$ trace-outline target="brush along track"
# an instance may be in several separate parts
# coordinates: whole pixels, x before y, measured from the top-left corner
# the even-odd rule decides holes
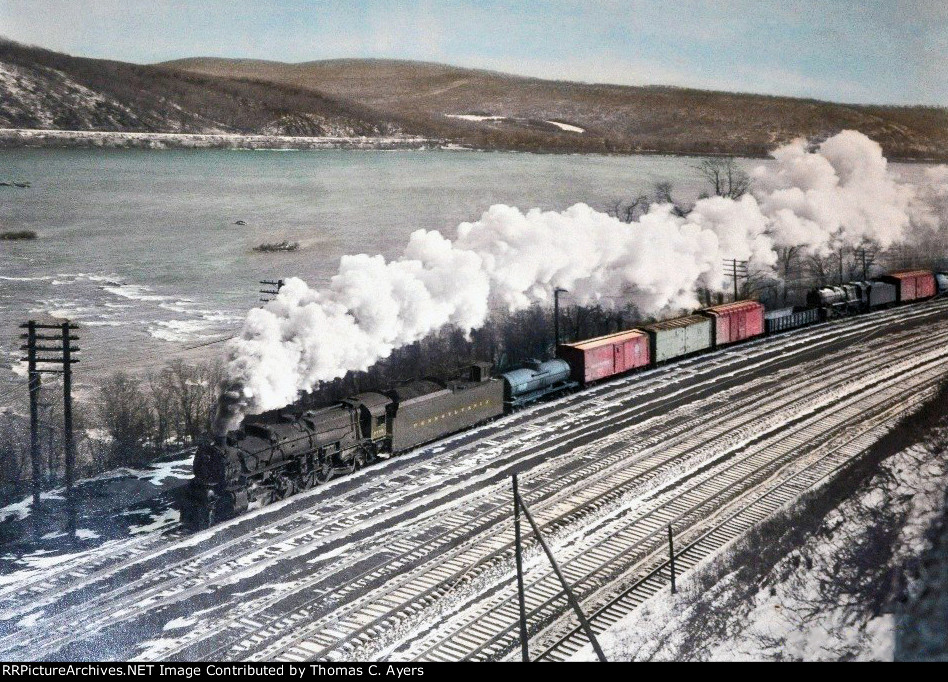
[[[887,381],[835,411],[829,420],[824,414],[812,417],[748,446],[740,454],[722,458],[679,486],[670,486],[634,509],[624,508],[604,519],[598,519],[593,529],[560,539],[559,559],[567,579],[589,611],[595,609],[623,586],[641,578],[657,560],[666,566],[649,585],[668,585],[666,528],[673,526],[679,546],[685,545],[722,515],[731,516],[734,529],[746,530],[745,518],[757,522],[772,511],[772,507],[747,502],[761,500],[787,502],[813,482],[812,473],[836,469],[853,455],[850,446],[878,433],[878,429],[923,400],[917,393],[903,402],[905,384],[924,392],[946,372],[944,358],[912,373]],[[436,643],[426,647],[423,642],[413,642],[405,655],[424,660],[499,659],[519,648],[518,613],[515,588],[509,581],[503,589],[469,607],[463,618],[454,618],[449,627],[439,628]],[[528,562],[526,600],[535,652],[570,618],[559,619],[567,609],[561,587],[542,557]],[[471,632],[494,633],[487,639],[479,638]],[[678,574],[690,565],[678,563]],[[564,535],[562,526],[554,531],[556,536]],[[565,640],[559,646],[571,654]],[[735,507],[742,511],[736,515],[731,513]]]
[[[436,566],[412,570],[405,562],[397,561],[364,577],[376,580],[382,572],[398,574],[385,582],[383,594],[366,592],[369,586],[357,578],[342,587],[338,600],[343,601],[353,597],[342,610],[313,622],[313,611],[307,607],[291,613],[279,622],[251,633],[237,646],[213,651],[219,657],[229,658],[248,654],[248,650],[258,649],[251,658],[277,658],[327,657],[343,643],[375,642],[386,630],[403,627],[407,615],[422,612],[463,577],[469,581],[475,573],[467,568],[488,549],[499,550],[506,545],[502,525],[509,522],[509,502],[504,503],[503,484],[491,491],[487,498],[501,499],[501,503],[487,508],[482,504],[469,508],[459,515],[440,516],[443,526],[454,533],[445,532],[448,548],[437,554],[433,544],[424,540],[426,532],[419,538],[407,538],[401,543],[420,557],[437,555]],[[615,453],[604,453],[597,445],[600,466],[564,475],[552,465],[546,466],[545,490],[531,490],[531,499],[541,493],[547,495],[546,506],[553,509],[576,505],[579,493],[570,491],[573,484],[582,484],[584,495],[594,495],[587,506],[594,511],[600,510],[620,494],[682,467],[684,457],[690,453],[692,462],[701,461],[696,455],[711,449],[698,447],[696,443],[715,437],[706,430],[697,438],[688,432],[695,428],[692,422],[677,443],[686,449],[669,452],[670,441],[662,443],[662,458],[656,460],[655,446],[637,462],[629,462],[629,447],[622,453],[623,457],[609,461],[611,468],[602,466],[603,461],[615,457]],[[728,434],[732,442],[755,437],[754,425],[759,426],[761,416],[786,399],[787,395],[776,392],[771,402],[759,403],[756,412],[737,427],[732,422],[719,430]],[[798,411],[811,411],[831,405],[837,398],[830,392],[821,398],[816,394],[829,392],[823,383],[815,392],[801,396],[795,402]],[[901,369],[885,370],[862,365],[858,374],[897,375]],[[282,631],[292,633],[260,651],[257,645]],[[917,362],[918,348],[906,353],[907,363]],[[933,348],[944,349],[943,335],[930,341]],[[342,648],[342,656],[365,655],[365,652]],[[314,588],[319,579],[310,584],[295,585],[305,590]],[[488,537],[478,537],[473,525],[478,525]],[[732,412],[738,406],[729,402],[722,412]],[[786,410],[777,422],[782,422],[793,410]],[[323,650],[315,648],[325,642]]]
[[[643,373],[524,413],[450,440],[461,447],[442,453],[426,451],[384,464],[378,474],[400,460],[410,462],[411,482],[391,486],[362,474],[345,480],[362,479],[373,491],[357,490],[329,500],[320,511],[296,511],[307,502],[305,495],[265,511],[251,523],[239,520],[182,543],[153,547],[153,539],[131,546],[128,551],[148,544],[152,556],[119,561],[119,570],[102,569],[98,574],[72,575],[71,580],[93,586],[94,597],[42,620],[41,645],[29,642],[30,628],[14,631],[0,643],[0,651],[25,651],[50,654],[70,641],[157,607],[184,601],[194,594],[205,592],[262,562],[301,558],[327,548],[329,555],[343,556],[341,563],[347,571],[356,565],[347,552],[383,545],[376,539],[393,540],[387,551],[395,566],[408,568],[436,545],[420,546],[415,538],[392,538],[392,532],[418,528],[418,510],[430,517],[444,513],[444,503],[457,499],[457,489],[506,477],[513,465],[542,460],[557,451],[582,450],[585,440],[601,452],[582,455],[595,464],[592,474],[609,466],[601,457],[602,448],[620,446],[624,435],[595,439],[635,420],[652,420],[656,434],[667,433],[668,422],[651,415],[666,409],[669,402],[686,402],[692,391],[715,388],[715,384],[733,380],[737,385],[748,368],[774,364],[781,351],[786,351],[785,364],[793,364],[792,354],[874,333],[879,322],[892,325],[944,315],[944,304],[930,304],[923,308],[901,309],[841,324],[828,325],[688,361],[665,369]],[[477,435],[497,436],[512,425],[538,418],[552,423],[572,416],[572,421],[551,437],[540,421],[533,436],[526,438],[515,436],[492,446],[478,448]],[[229,618],[216,618],[209,622],[230,621],[229,639],[253,639],[274,625],[280,630],[280,613],[250,612],[249,622],[237,628]],[[355,592],[342,582],[322,601],[325,608],[342,599],[336,592]],[[269,598],[263,603],[243,599],[220,615],[238,611],[245,601],[265,608],[279,600]],[[446,529],[430,531],[448,545],[459,538]],[[342,540],[368,545],[340,554],[338,545]],[[445,482],[451,483],[439,497],[431,497],[431,485]],[[16,600],[13,612],[27,613],[36,606]],[[679,414],[678,431],[687,431],[696,426]],[[123,571],[141,576],[116,586]],[[472,480],[470,473],[482,466],[489,470]],[[326,494],[318,491],[309,494],[309,504]],[[747,389],[731,388],[730,399]],[[365,525],[383,526],[371,535]],[[621,411],[608,403],[621,398]],[[351,540],[353,533],[365,533],[364,539]],[[63,594],[71,595],[70,585],[62,585]],[[195,557],[189,543],[201,548]],[[62,581],[72,574],[63,571],[58,578]],[[285,628],[296,614],[290,610]],[[183,646],[173,646],[168,653],[182,650]],[[427,529],[437,528],[429,518]],[[712,396],[708,404],[723,400]],[[372,579],[359,585],[371,587]],[[477,499],[468,493],[464,501]],[[333,513],[346,508],[348,514]]]

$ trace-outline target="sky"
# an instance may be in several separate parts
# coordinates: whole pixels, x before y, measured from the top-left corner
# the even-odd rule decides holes
[[[806,97],[856,103],[921,104],[948,106],[948,0],[525,0],[517,1],[469,0],[416,1],[404,0],[281,0],[242,2],[237,0],[0,0],[0,36],[75,55],[147,63],[194,56],[252,58],[294,62],[346,57],[364,57],[424,60],[547,78],[632,85],[655,84]]]

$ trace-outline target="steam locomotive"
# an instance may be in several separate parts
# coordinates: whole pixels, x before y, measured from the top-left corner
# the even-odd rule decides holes
[[[444,382],[432,379],[414,381],[388,391],[360,393],[334,406],[301,412],[290,410],[246,420],[240,428],[202,442],[194,459],[194,474],[182,503],[182,520],[195,529],[240,514],[252,507],[279,500],[388,457],[463,430],[544,399],[644,367],[648,367],[715,348],[841,316],[948,294],[948,276],[922,270],[889,274],[872,282],[856,282],[809,292],[807,309],[767,312],[755,301],[743,301],[702,309],[698,313],[615,334],[559,346],[557,359],[532,363],[492,378],[490,363],[475,363],[465,378]]]

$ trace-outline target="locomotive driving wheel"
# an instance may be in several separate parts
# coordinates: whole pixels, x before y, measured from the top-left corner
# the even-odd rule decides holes
[[[333,469],[331,459],[325,458],[316,469],[314,474],[316,483],[319,484],[323,484],[329,481],[333,476]]]
[[[296,486],[293,480],[283,474],[275,476],[274,481],[274,486],[272,495],[274,500],[279,500],[290,496],[296,492]]]

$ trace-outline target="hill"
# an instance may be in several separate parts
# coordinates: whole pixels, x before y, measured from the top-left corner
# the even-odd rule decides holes
[[[664,87],[638,87],[553,81],[423,62],[347,59],[290,64],[277,62],[211,58],[185,59],[150,66],[79,58],[5,41],[0,42],[0,127],[102,131],[351,137],[411,135],[445,140],[481,148],[538,151],[623,153],[646,152],[764,155],[777,145],[800,136],[818,140],[846,128],[859,130],[880,142],[890,158],[948,159],[948,110],[941,108],[849,105],[793,98]]]
[[[171,61],[163,66],[190,73],[275,83],[322,92],[396,117],[402,124],[420,134],[456,139],[480,147],[615,152],[657,151],[668,152],[765,154],[777,144],[802,136],[820,139],[847,128],[859,130],[880,142],[890,156],[905,158],[948,158],[948,109],[931,107],[897,107],[849,105],[794,98],[665,87],[639,87],[554,81],[427,63],[386,60],[332,60],[293,64],[263,61],[202,58]]]
[[[390,135],[398,129],[355,104],[339,102],[321,93],[272,83],[256,83],[197,74],[155,66],[144,66],[106,60],[78,58],[4,41],[0,45],[0,127],[100,131],[188,133],[231,133],[312,136]]]

